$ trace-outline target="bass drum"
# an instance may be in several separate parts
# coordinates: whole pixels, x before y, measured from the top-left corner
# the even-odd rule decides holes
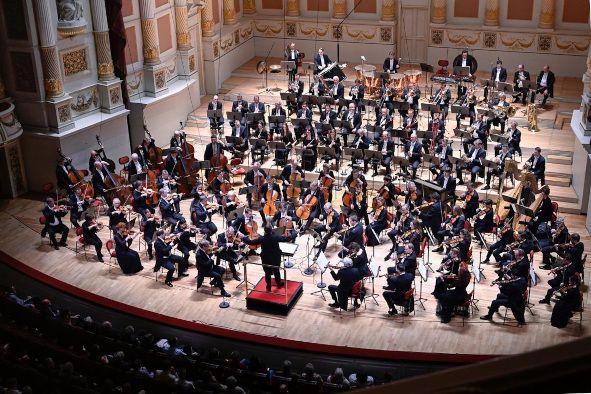
[[[478,63],[477,61],[472,55],[468,54],[468,58],[472,63],[471,73],[473,76],[476,72],[478,68]],[[457,56],[456,57],[453,62],[453,66],[461,65],[461,60],[462,56],[461,54]]]

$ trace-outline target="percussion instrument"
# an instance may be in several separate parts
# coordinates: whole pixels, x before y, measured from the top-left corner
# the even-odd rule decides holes
[[[420,70],[406,70],[408,71],[404,71],[404,74],[407,78],[408,83],[418,84],[422,73]]]
[[[390,86],[397,90],[402,90],[407,84],[407,77],[405,74],[401,73],[393,73],[391,74],[390,75]]]

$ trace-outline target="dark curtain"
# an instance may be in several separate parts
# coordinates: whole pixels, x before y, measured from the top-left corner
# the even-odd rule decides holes
[[[126,43],[126,35],[122,12],[122,0],[105,0],[106,11],[109,28],[109,36],[111,48],[111,54],[114,67],[114,73],[122,82],[122,96],[125,107],[129,108],[129,98],[127,90],[126,81],[127,71],[125,55]]]

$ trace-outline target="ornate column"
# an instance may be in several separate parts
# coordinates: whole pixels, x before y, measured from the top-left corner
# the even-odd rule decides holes
[[[243,3],[243,13],[246,14],[252,14],[256,13],[256,5],[255,0],[244,0]]]
[[[139,4],[141,25],[143,48],[144,64],[153,65],[160,63],[160,51],[159,47],[157,22],[155,18],[155,4],[154,0],[139,0]]]
[[[337,19],[341,19],[345,17],[347,13],[347,0],[334,0],[333,5],[333,18]]]
[[[49,100],[64,96],[63,83],[57,47],[57,38],[56,29],[54,23],[54,15],[51,9],[49,0],[34,0],[34,7],[36,19],[36,25],[38,32],[43,71],[43,75],[46,98]]]
[[[93,28],[93,32],[95,40],[98,76],[100,81],[107,81],[115,78],[113,71],[113,67],[109,37],[109,30],[106,13],[105,4],[103,0],[91,0],[91,4]]]
[[[395,7],[396,5],[395,0],[383,0],[382,3],[382,20],[385,21],[394,21],[395,19]]]
[[[433,23],[442,24],[446,23],[447,9],[447,0],[432,0],[431,5],[431,22]]]
[[[204,8],[202,9],[201,14],[202,35],[205,37],[210,37],[214,35],[214,26],[215,24],[213,14],[213,7],[212,0],[205,0]]]
[[[485,10],[484,25],[487,26],[499,26],[499,0],[486,0]]]
[[[555,0],[543,0],[542,2],[539,19],[539,28],[548,29],[553,29],[555,21]]]
[[[300,15],[300,7],[299,0],[287,0],[286,11],[285,15],[288,16],[294,16],[296,17]]]
[[[231,25],[236,23],[236,13],[234,5],[234,0],[223,0],[223,14],[224,24],[227,25]]]
[[[177,46],[179,50],[188,50],[192,48],[191,43],[190,35],[188,31],[188,24],[187,1],[185,0],[174,0],[175,11],[176,29]]]

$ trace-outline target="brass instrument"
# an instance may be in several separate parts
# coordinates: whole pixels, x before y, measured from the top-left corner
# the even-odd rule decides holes
[[[578,285],[570,284],[569,285],[565,285],[561,286],[558,290],[554,291],[552,295],[553,297],[559,294],[563,294],[567,292],[571,289],[577,288]]]
[[[493,111],[495,117],[502,118],[512,117],[515,116],[516,112],[516,108],[512,106],[500,106],[502,107],[496,106]]]
[[[293,92],[298,92],[299,90],[299,82],[297,81],[292,81],[288,86],[288,90],[292,91]]]
[[[351,89],[350,94],[351,96],[355,96],[357,99],[357,96],[359,92],[359,87],[356,85],[354,85]]]
[[[431,103],[433,103],[437,104],[441,99],[441,92],[442,94],[441,88],[433,98],[432,97]]]
[[[527,108],[526,115],[529,126],[529,130],[532,131],[538,131],[537,110],[535,103],[531,103],[527,105]]]

